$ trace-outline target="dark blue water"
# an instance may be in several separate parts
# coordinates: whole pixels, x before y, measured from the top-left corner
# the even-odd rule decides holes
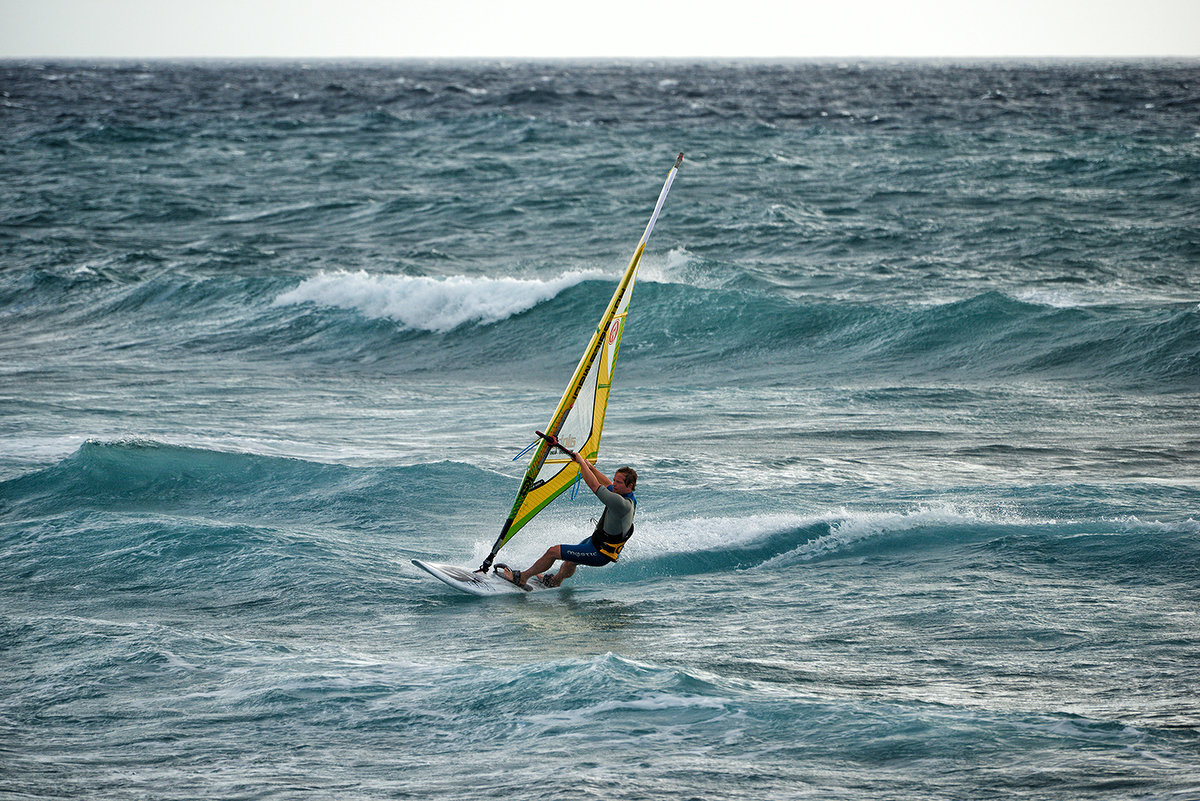
[[[1200,67],[1195,62],[865,63],[30,63],[0,62],[0,719],[0,795],[24,798],[492,798],[515,792],[573,798],[1200,798],[1200,270]],[[494,542],[524,466],[510,460],[548,420],[680,149],[688,154],[643,261],[613,391],[599,467],[633,464],[640,472],[638,532],[615,567],[581,570],[563,591],[485,600],[457,595],[408,564],[415,557],[475,566]],[[501,552],[522,567],[552,544],[582,540],[599,505],[586,494],[557,501]]]

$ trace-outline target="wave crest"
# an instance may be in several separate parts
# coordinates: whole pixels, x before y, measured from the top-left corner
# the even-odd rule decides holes
[[[521,313],[584,281],[604,277],[600,271],[569,271],[549,280],[456,275],[440,278],[423,276],[375,275],[362,271],[322,272],[278,296],[274,302],[275,306],[310,303],[322,306],[355,310],[367,318],[392,320],[409,329],[445,333],[468,323],[487,325]]]

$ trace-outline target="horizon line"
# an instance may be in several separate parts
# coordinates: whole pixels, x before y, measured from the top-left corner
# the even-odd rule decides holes
[[[1150,60],[1200,61],[1200,54],[1047,54],[867,55],[809,55],[805,56],[717,55],[623,56],[612,55],[570,56],[538,55],[407,55],[403,56],[323,55],[103,55],[99,54],[69,55],[62,54],[16,55],[0,54],[0,61],[109,61],[206,62],[415,62],[443,61],[452,62],[567,62],[584,63],[607,62],[742,62],[778,63],[791,62],[890,61],[1144,61]]]

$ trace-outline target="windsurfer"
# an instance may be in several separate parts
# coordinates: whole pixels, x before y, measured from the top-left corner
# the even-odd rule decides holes
[[[558,446],[579,466],[583,479],[605,507],[594,532],[588,539],[577,545],[562,544],[550,547],[528,570],[514,571],[504,566],[497,566],[505,578],[521,586],[530,578],[550,569],[559,560],[562,564],[554,575],[540,575],[542,582],[554,588],[573,575],[578,565],[601,567],[616,561],[623,546],[633,534],[633,519],[636,506],[634,491],[637,480],[636,471],[630,467],[619,467],[611,481],[590,462],[579,454]]]

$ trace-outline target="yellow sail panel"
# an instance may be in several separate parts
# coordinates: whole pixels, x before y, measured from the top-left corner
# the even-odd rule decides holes
[[[598,457],[600,442],[620,339],[624,329],[625,313],[610,320],[606,327],[596,332],[589,352],[594,351],[594,357],[577,384],[578,391],[573,404],[567,407],[565,415],[555,415],[561,422],[556,426],[553,418],[547,432],[554,432],[563,446],[579,453],[594,463]],[[505,534],[505,542],[555,498],[570,487],[576,480],[580,469],[573,461],[560,456],[546,457],[532,478],[527,494],[519,495],[510,516],[512,522]],[[636,276],[637,262],[631,264],[631,272],[618,306],[626,309]],[[564,396],[564,403],[577,387],[573,384]],[[527,474],[532,473],[536,457]]]
[[[556,470],[549,480],[527,493],[513,519],[513,524],[506,533],[505,541],[510,538],[552,501],[571,486],[578,474],[578,467],[572,462],[568,462],[564,465],[562,460],[547,460],[544,469]]]

